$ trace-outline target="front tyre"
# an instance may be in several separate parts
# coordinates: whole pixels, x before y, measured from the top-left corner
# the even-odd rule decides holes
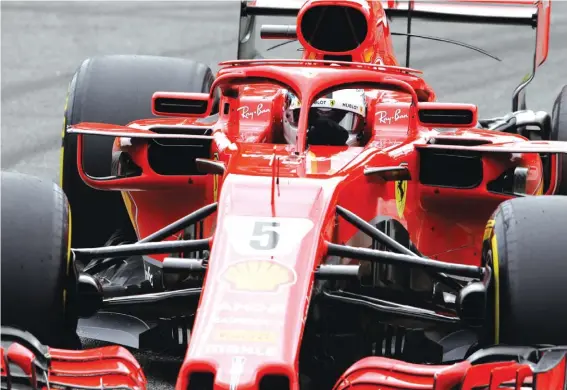
[[[567,196],[538,196],[512,199],[504,202],[498,207],[488,225],[485,237],[484,260],[493,268],[493,285],[491,289],[493,326],[495,343],[522,345],[539,344],[567,345],[567,264]]]
[[[80,348],[80,342],[76,332],[78,318],[72,306],[77,295],[76,276],[70,250],[71,215],[67,199],[61,188],[50,181],[17,173],[1,172],[2,199],[1,206],[1,304],[1,326],[12,326],[32,333],[42,344],[63,348]]]
[[[214,81],[214,75],[207,65],[187,59],[155,56],[131,55],[111,55],[86,59],[78,68],[70,83],[65,108],[64,127],[84,122],[95,122],[124,125],[136,120],[154,118],[151,107],[151,97],[157,91],[182,92],[201,92],[208,93]],[[77,135],[63,132],[60,181],[72,207],[75,220],[73,227],[73,247],[77,248],[102,246],[117,231],[126,236],[131,242],[137,239],[120,192],[96,190],[85,184],[78,173],[77,162]],[[83,165],[87,174],[96,177],[112,176],[112,149],[114,138],[86,134],[83,138]]]

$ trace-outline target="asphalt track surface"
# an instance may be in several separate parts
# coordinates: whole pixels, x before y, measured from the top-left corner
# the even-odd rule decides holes
[[[145,54],[186,57],[199,60],[210,65],[216,71],[218,61],[236,58],[239,2],[199,1],[173,2],[1,2],[1,169],[37,175],[58,181],[61,124],[67,85],[79,64],[87,57],[109,54]],[[481,118],[502,115],[511,110],[511,96],[514,88],[530,69],[534,33],[530,28],[468,26],[415,23],[413,32],[461,40],[480,47],[502,58],[500,63],[469,50],[444,43],[416,40],[412,44],[412,67],[425,70],[424,76],[435,89],[440,101],[478,104]],[[567,1],[553,1],[550,55],[528,90],[528,105],[530,109],[550,111],[555,97],[567,80]],[[136,354],[149,377],[151,389],[164,389],[174,386],[179,360],[144,354]],[[297,45],[291,44],[270,53],[272,57],[298,57]],[[394,38],[399,58],[404,59],[404,39]],[[405,23],[393,26],[394,31],[405,31]]]

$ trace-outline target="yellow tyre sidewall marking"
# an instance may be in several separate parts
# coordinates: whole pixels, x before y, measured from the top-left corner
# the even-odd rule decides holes
[[[68,234],[67,249],[66,256],[67,254],[66,265],[66,275],[68,279],[70,277],[71,267],[71,250],[72,228],[72,219],[71,208],[68,204]],[[67,288],[65,287],[63,291],[63,302],[64,308],[66,308]]]
[[[61,138],[60,164],[59,171],[60,171],[59,184],[60,188],[63,189],[64,155],[64,142],[66,130],[66,117],[68,105],[69,91],[66,96],[64,108],[64,114]],[[71,268],[71,248],[72,226],[72,218],[70,205],[68,203],[68,237],[67,248],[66,271],[66,275],[69,279]],[[67,292],[67,288],[63,288],[63,304],[66,309]]]
[[[402,218],[404,213],[407,196],[408,181],[396,181],[394,185],[395,185],[395,196],[397,209],[399,217]]]
[[[495,301],[494,304],[494,326],[495,344],[499,344],[500,328],[500,292],[499,269],[499,258],[497,238],[494,234],[491,239],[492,263],[494,278],[495,287],[494,292]]]
[[[489,220],[486,225],[485,232],[484,230],[483,242],[491,239],[491,237],[495,223],[495,220]]]
[[[61,139],[62,139],[61,145],[60,160],[60,175],[59,182],[61,188],[63,188],[63,182],[64,160],[64,142],[66,130],[66,117],[68,105],[69,93],[67,93],[64,109],[64,117],[63,122]]]

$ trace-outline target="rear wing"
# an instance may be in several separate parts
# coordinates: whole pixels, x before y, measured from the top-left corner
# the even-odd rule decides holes
[[[531,74],[525,77],[515,90],[513,96],[512,111],[526,109],[525,94],[525,88],[534,78],[537,68],[543,64],[548,57],[550,25],[551,0],[445,0],[441,1],[389,0],[381,0],[388,18],[407,18],[407,34],[406,55],[406,67],[409,67],[411,29],[411,24],[413,19],[443,22],[518,26],[531,27],[536,30],[534,60]],[[238,49],[238,59],[257,59],[259,55],[255,48],[255,16],[284,16],[295,17],[307,0],[241,0],[241,13]],[[289,30],[295,31],[294,25]]]

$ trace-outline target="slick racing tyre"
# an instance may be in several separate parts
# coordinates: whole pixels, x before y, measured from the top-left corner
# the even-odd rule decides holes
[[[69,86],[65,109],[63,128],[82,122],[96,122],[125,125],[135,120],[155,117],[151,111],[151,97],[155,91],[208,92],[215,78],[207,65],[188,60],[153,56],[114,55],[90,58],[84,61],[76,72]],[[83,182],[78,173],[77,166],[77,135],[63,132],[60,184],[66,194],[73,209],[73,247],[91,247],[102,246],[117,230],[132,241],[137,240],[119,192],[94,190]],[[111,176],[113,137],[91,136],[83,136],[83,162],[86,173],[95,177]]]
[[[30,332],[42,343],[53,347],[76,348],[80,347],[80,342],[76,332],[77,318],[73,309],[73,302],[76,295],[76,280],[75,271],[70,256],[70,239],[71,217],[67,199],[60,187],[50,181],[17,173],[1,172],[2,199],[1,206],[1,290],[2,297],[1,314],[2,326],[11,326]]]
[[[567,142],[567,85],[565,85],[560,92],[555,100],[552,112],[552,119],[551,140],[556,141],[562,141]],[[567,156],[561,154],[559,160],[561,171],[559,178],[559,186],[557,194],[562,195],[567,195]]]
[[[541,344],[567,345],[567,268],[567,196],[538,196],[512,199],[504,202],[499,206],[488,223],[484,243],[484,260],[491,265],[493,272],[493,281],[490,296],[492,320],[490,326],[494,331],[494,339],[496,343],[520,345]]]

